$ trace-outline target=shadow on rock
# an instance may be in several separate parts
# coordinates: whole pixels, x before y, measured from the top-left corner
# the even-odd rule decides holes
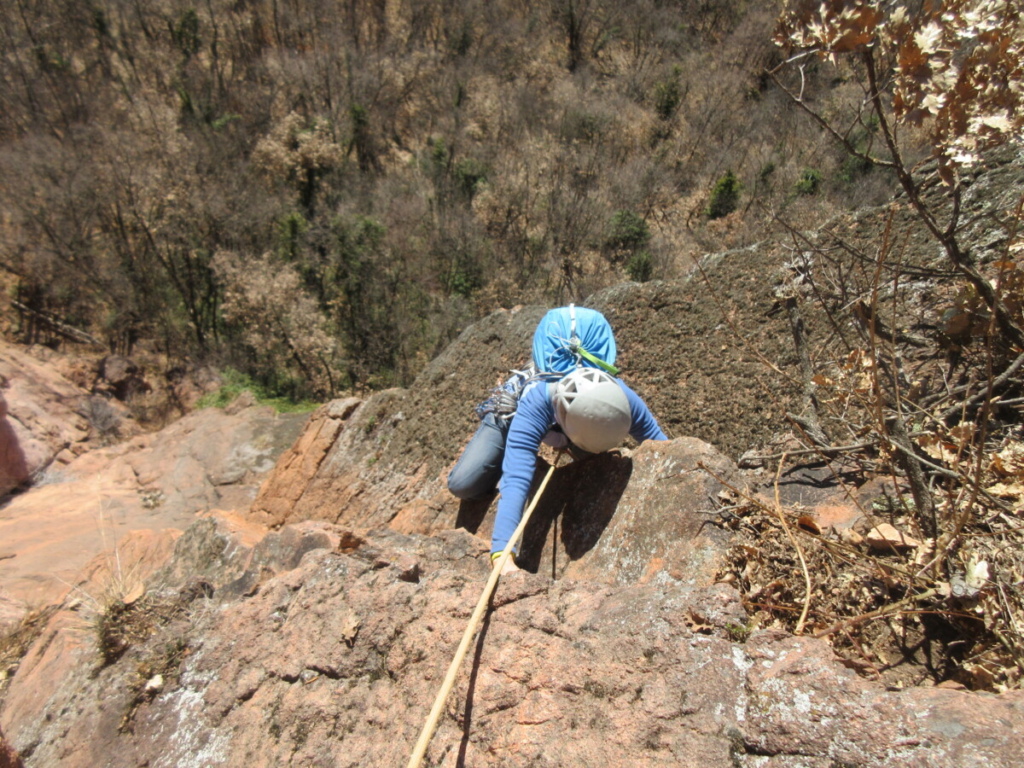
[[[17,434],[5,416],[0,413],[0,507],[7,501],[1,498],[30,480],[30,471],[23,451],[19,443]]]
[[[477,534],[482,524],[497,495],[496,491],[481,499],[463,500],[459,502],[459,507],[455,525],[456,528],[463,528],[472,533]]]
[[[518,564],[525,569],[534,572],[541,570],[543,561],[549,558],[551,578],[559,578],[569,563],[580,559],[596,545],[612,520],[633,471],[633,459],[614,453],[606,453],[567,465],[555,472],[524,533]],[[547,472],[547,464],[541,463],[534,477],[534,490]]]

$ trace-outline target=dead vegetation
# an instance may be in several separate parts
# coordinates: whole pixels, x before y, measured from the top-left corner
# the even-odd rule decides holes
[[[209,584],[201,581],[176,590],[162,590],[146,589],[142,582],[131,584],[128,589],[108,594],[94,606],[95,614],[92,621],[97,633],[99,650],[104,664],[114,664],[130,647],[144,643],[164,627],[176,620],[186,616],[196,598],[212,596],[213,589]]]
[[[894,170],[903,194],[884,209],[837,221],[813,234],[789,226],[785,270],[776,283],[777,309],[789,318],[803,399],[801,411],[785,413],[794,433],[776,449],[746,460],[771,470],[763,495],[733,501],[730,520],[742,536],[723,578],[737,584],[755,621],[827,638],[854,668],[895,685],[952,682],[978,690],[1019,688],[1024,659],[1024,445],[1022,435],[1024,337],[1022,209],[1018,131],[1024,116],[1019,96],[1007,95],[988,78],[1019,84],[1020,16],[1007,7],[966,0],[941,8],[926,5],[911,13],[876,3],[788,4],[777,37],[800,72],[772,73],[798,104],[856,158]],[[781,501],[780,481],[813,460],[833,477],[837,497],[858,513],[855,527],[831,527]],[[822,114],[803,101],[798,86],[806,61],[825,58],[863,85],[865,99],[853,114]],[[908,136],[926,136],[932,157],[915,163]],[[980,36],[979,43],[951,57],[961,41]]]
[[[827,638],[837,653],[859,672],[894,686],[935,685],[951,681],[972,689],[996,691],[1019,687],[1024,658],[1020,628],[1024,619],[1024,534],[1019,520],[994,521],[982,518],[965,527],[962,544],[940,561],[932,543],[905,532],[916,530],[915,516],[905,511],[874,509],[855,528],[845,532],[819,527],[814,517],[793,509],[780,509],[763,496],[735,505],[727,524],[737,531],[738,541],[731,553],[731,564],[718,576],[739,588],[753,627],[781,627],[797,633]],[[934,564],[943,562],[942,574],[934,574]]]
[[[1024,658],[1024,454],[1022,349],[1005,337],[969,283],[910,245],[915,225],[896,204],[875,219],[876,250],[869,254],[858,246],[871,222],[844,222],[812,235],[794,234],[786,273],[778,285],[779,307],[793,313],[793,337],[805,395],[802,412],[788,414],[792,431],[776,445],[744,460],[763,467],[765,484],[760,495],[723,500],[729,514],[719,522],[736,529],[740,538],[729,568],[719,576],[738,585],[755,623],[828,638],[839,653],[861,672],[897,685],[955,683],[975,689],[996,690],[1019,687]],[[1013,259],[1019,248],[1020,208],[993,191],[991,202],[998,212],[1000,248],[978,270],[993,284],[1011,323],[1024,324],[1017,288],[1024,274]],[[779,501],[778,486],[813,465],[858,519],[852,528],[822,524],[808,511]]]
[[[130,730],[139,707],[167,689],[175,687],[181,665],[189,651],[188,637],[195,618],[195,604],[198,599],[212,597],[213,589],[207,582],[196,582],[174,590],[135,590],[119,598],[106,601],[94,621],[99,651],[105,667],[129,657],[132,671],[128,676],[127,684],[132,696],[119,726],[121,731]]]
[[[276,396],[328,398],[348,389],[405,385],[469,323],[502,305],[579,301],[609,284],[675,277],[689,266],[689,251],[742,246],[761,238],[766,218],[749,205],[755,199],[820,220],[820,213],[884,198],[892,181],[884,172],[853,183],[841,174],[845,153],[825,151],[817,127],[790,118],[797,111],[762,73],[779,56],[770,41],[774,4],[687,0],[400,3],[378,14],[377,4],[350,3],[345,13],[323,14],[315,1],[294,0],[283,13],[272,2],[124,3],[100,0],[72,8],[52,0],[28,0],[0,7],[6,56],[0,62],[0,202],[0,279],[15,302],[5,331],[22,342],[166,355],[169,369],[196,361],[237,368]],[[706,212],[712,191],[722,178],[734,178],[741,210],[711,222]],[[831,93],[833,84],[810,73],[816,91]],[[821,183],[792,191],[808,173]],[[624,234],[618,226],[625,219],[643,225]]]
[[[1018,687],[1024,662],[1024,432],[1024,391],[1019,374],[1024,350],[1005,337],[969,283],[912,242],[916,235],[913,219],[897,203],[871,220],[840,222],[813,235],[793,234],[788,266],[778,285],[779,308],[792,313],[793,338],[805,397],[802,412],[787,414],[792,432],[745,463],[763,466],[765,484],[758,496],[724,499],[729,514],[720,522],[736,529],[740,538],[729,568],[719,576],[738,585],[755,623],[825,637],[857,670],[895,685],[951,683],[988,691]],[[1024,324],[1017,288],[1024,274],[1018,265],[1020,205],[991,189],[993,240],[1001,244],[978,269],[993,285],[1011,323]],[[858,522],[851,527],[827,525],[799,506],[780,502],[778,487],[812,465]],[[873,252],[862,249],[859,237],[878,244]]]
[[[57,610],[57,606],[49,606],[45,609],[28,612],[20,621],[17,626],[0,636],[0,698],[5,693],[10,680],[14,677],[22,660],[29,649],[41,635],[50,619]]]

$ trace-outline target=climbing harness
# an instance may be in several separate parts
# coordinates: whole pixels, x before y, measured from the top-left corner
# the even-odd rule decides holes
[[[492,390],[488,398],[475,407],[475,412],[481,420],[489,413],[493,413],[497,419],[504,421],[510,420],[517,410],[519,401],[530,385],[536,382],[547,380],[561,375],[538,371],[532,363],[522,370],[511,369],[511,378]]]
[[[479,625],[489,605],[490,600],[505,565],[522,535],[533,512],[562,456],[560,452],[546,474],[530,504],[524,512],[522,518],[501,555],[493,565],[490,576],[479,599],[440,689],[406,768],[419,768],[454,683],[462,662],[477,631]]]

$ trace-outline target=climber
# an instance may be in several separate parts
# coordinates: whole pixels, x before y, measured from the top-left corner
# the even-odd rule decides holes
[[[638,441],[668,439],[642,399],[615,375],[616,345],[610,324],[599,311],[571,305],[549,311],[536,329],[533,340],[533,363],[524,370],[512,371],[512,377],[492,392],[491,396],[477,407],[481,423],[448,477],[449,491],[463,500],[486,498],[500,487],[501,492],[492,537],[492,561],[500,558],[521,518],[534,473],[537,452],[542,442],[579,458],[616,448],[629,434]],[[508,557],[503,572],[518,570],[513,557]]]

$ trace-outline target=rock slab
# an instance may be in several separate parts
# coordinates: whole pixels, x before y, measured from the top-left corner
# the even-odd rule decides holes
[[[27,766],[335,766],[400,765],[407,761],[489,569],[487,548],[464,530],[426,538],[382,530],[365,537],[323,522],[284,527],[267,545],[239,546],[225,526],[204,524],[174,558],[195,557],[197,537],[221,541],[219,560],[236,562],[236,579],[217,588],[220,597],[200,598],[187,615],[159,629],[113,665],[100,664],[93,634],[83,633],[67,610],[56,615],[23,664],[0,714],[0,726]],[[620,587],[521,573],[500,583],[491,611],[463,667],[430,747],[426,764],[440,766],[788,766],[1018,766],[1024,751],[1024,694],[985,695],[941,689],[883,690],[836,663],[826,642],[769,631],[757,631],[743,644],[731,636],[745,618],[734,591],[724,585],[697,587],[672,579]],[[138,670],[155,670],[170,648],[178,649],[158,691],[146,691]]]

